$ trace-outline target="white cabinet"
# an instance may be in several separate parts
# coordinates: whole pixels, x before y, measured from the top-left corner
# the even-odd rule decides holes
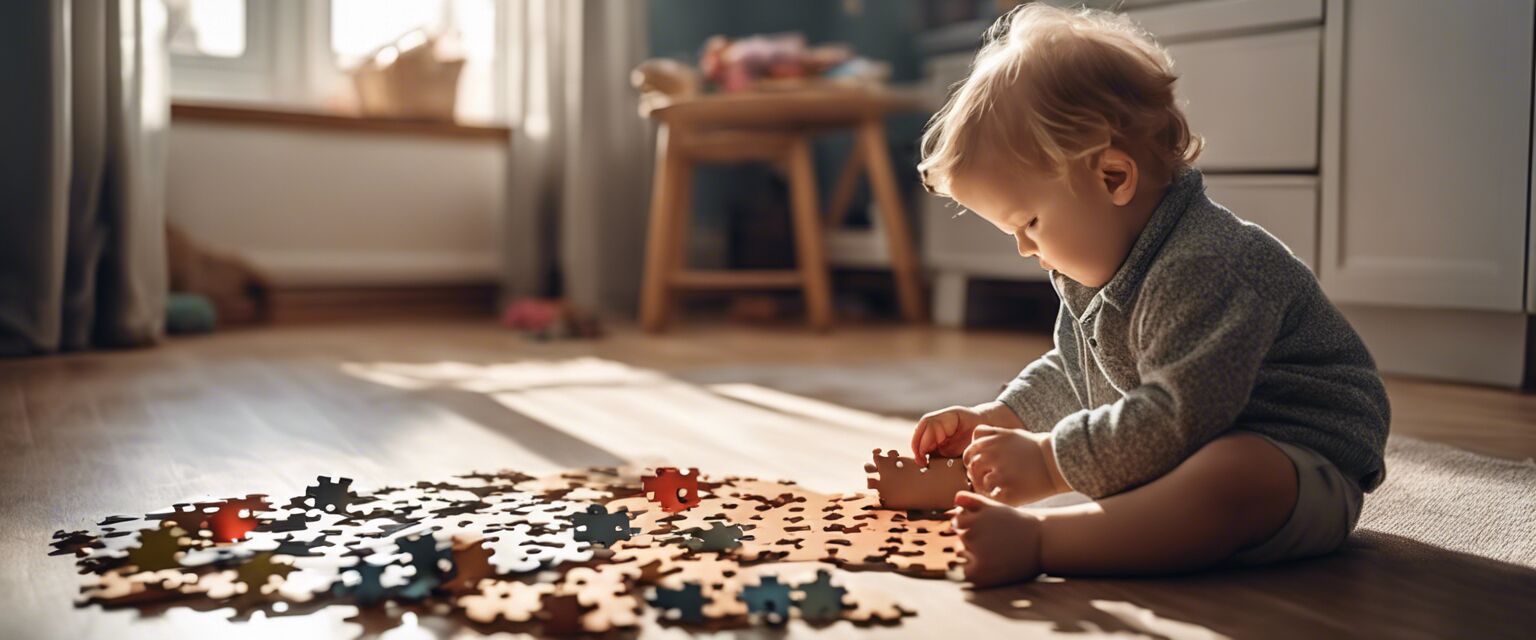
[[[1470,310],[1517,312],[1524,309],[1529,207],[1532,91],[1533,1],[1352,0],[1330,3],[1328,17],[1329,40],[1325,68],[1324,151],[1320,275],[1326,291],[1336,302]]]
[[[1207,194],[1217,203],[1229,209],[1242,218],[1259,225],[1286,245],[1300,259],[1316,271],[1318,185],[1316,176],[1306,175],[1206,175],[1205,182]]]

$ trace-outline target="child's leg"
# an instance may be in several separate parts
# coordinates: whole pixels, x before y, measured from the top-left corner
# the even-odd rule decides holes
[[[1160,573],[1193,570],[1213,565],[1239,550],[1266,540],[1286,523],[1298,498],[1296,469],[1287,455],[1269,441],[1256,434],[1237,432],[1213,440],[1165,476],[1133,490],[1092,503],[1067,507],[1023,510],[1040,519],[1040,569],[1047,573],[1060,575]]]

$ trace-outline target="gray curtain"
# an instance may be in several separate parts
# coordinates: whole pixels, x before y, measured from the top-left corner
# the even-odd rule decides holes
[[[509,62],[509,119],[512,125],[505,287],[507,294],[558,293],[586,309],[626,311],[636,307],[641,273],[652,163],[651,128],[638,114],[637,96],[629,83],[629,73],[645,56],[648,3],[642,0],[509,0],[507,37],[512,46]]]
[[[153,342],[162,332],[166,284],[164,241],[164,143],[168,114],[166,91],[167,61],[162,44],[163,6],[158,0],[28,0],[0,3],[0,189],[0,355],[24,355],[93,348],[130,346]]]

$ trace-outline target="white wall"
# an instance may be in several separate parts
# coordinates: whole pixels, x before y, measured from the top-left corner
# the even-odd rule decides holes
[[[497,141],[361,131],[334,131],[202,122],[175,122],[169,132],[168,217],[196,239],[248,258],[280,285],[331,286],[496,282],[502,245],[501,220],[505,206],[506,144]]]

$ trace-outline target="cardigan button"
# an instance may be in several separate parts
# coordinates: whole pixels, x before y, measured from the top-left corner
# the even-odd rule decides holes
[[[1090,337],[1088,341],[1090,348],[1097,349],[1097,342],[1096,338]]]

